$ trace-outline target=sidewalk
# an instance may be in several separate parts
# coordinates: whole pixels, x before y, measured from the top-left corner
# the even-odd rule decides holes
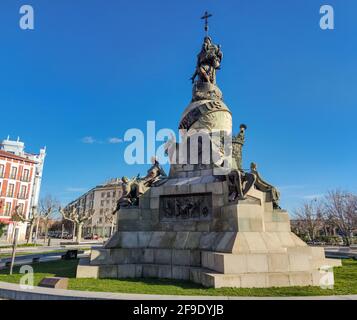
[[[130,294],[124,293],[89,292],[85,291],[67,290],[52,289],[40,287],[34,287],[31,289],[21,288],[20,285],[10,283],[0,282],[0,298],[3,298],[13,300],[177,300],[181,301],[206,300],[357,300],[357,295],[343,296],[335,296],[289,297],[249,297],[215,296],[185,296],[163,295]]]
[[[102,242],[94,241],[84,241],[77,245],[75,245],[71,244],[71,241],[64,241],[62,242],[67,242],[69,244],[59,244],[63,241],[56,241],[52,242],[50,246],[44,245],[43,241],[38,241],[39,246],[21,247],[17,247],[16,251],[19,252],[31,252],[38,253],[46,251],[65,249],[76,248],[80,248],[96,246],[100,247],[104,244]],[[0,243],[0,253],[8,253],[12,251],[12,249],[8,243],[4,244],[5,243]],[[60,240],[58,239],[52,239],[55,240]],[[18,244],[21,245],[21,243]]]
[[[15,259],[14,266],[30,265],[33,263],[33,259],[34,257],[39,258],[41,263],[46,262],[61,260],[62,258],[63,253],[57,252],[52,252],[54,253],[37,254],[33,254],[21,256],[17,256]],[[0,259],[0,269],[2,269],[5,267],[6,263],[11,261],[11,258],[4,258]],[[82,258],[88,256],[88,254],[84,253],[79,253],[77,258]]]
[[[326,257],[329,258],[348,259],[357,259],[357,248],[356,246],[344,247],[339,247],[327,246],[329,247],[324,247]]]

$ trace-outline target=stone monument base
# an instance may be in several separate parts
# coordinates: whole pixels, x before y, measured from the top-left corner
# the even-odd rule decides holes
[[[169,180],[165,184],[152,188],[140,198],[139,208],[122,208],[118,214],[117,231],[102,249],[93,249],[89,259],[80,261],[77,271],[77,278],[160,278],[188,280],[201,284],[206,287],[231,287],[252,288],[300,286],[333,286],[333,267],[342,265],[340,260],[325,259],[324,248],[310,247],[291,232],[289,216],[286,211],[274,209],[268,193],[262,192],[253,188],[249,192],[246,200],[242,200],[232,203],[228,199],[228,183],[221,178],[213,176],[211,170],[203,170],[195,177],[184,170]]]

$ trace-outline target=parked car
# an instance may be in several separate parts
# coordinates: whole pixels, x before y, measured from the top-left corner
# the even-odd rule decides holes
[[[84,239],[87,240],[96,240],[100,239],[100,236],[97,234],[88,234],[84,236]]]

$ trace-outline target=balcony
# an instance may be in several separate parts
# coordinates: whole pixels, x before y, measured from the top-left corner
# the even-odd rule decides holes
[[[23,182],[30,182],[30,178],[27,176],[23,176],[19,179]]]
[[[9,179],[17,180],[16,179],[16,175],[10,174]]]
[[[14,196],[14,192],[8,192],[7,191],[6,196],[12,198]]]

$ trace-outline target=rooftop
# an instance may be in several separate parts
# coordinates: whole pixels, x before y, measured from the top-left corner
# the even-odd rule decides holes
[[[0,157],[10,158],[11,159],[15,160],[24,161],[36,164],[37,162],[33,160],[32,160],[25,155],[23,156],[19,156],[14,154],[10,152],[7,152],[3,150],[0,150]]]

